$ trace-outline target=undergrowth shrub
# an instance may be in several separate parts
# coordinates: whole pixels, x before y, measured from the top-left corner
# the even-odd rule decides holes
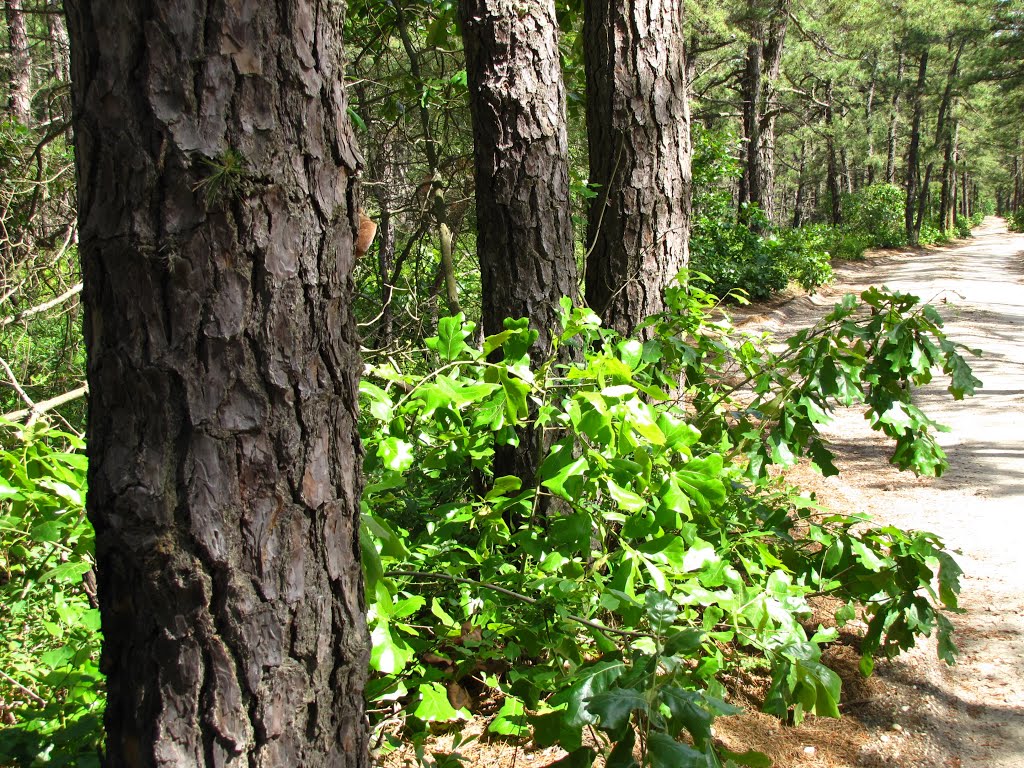
[[[862,513],[830,511],[767,471],[807,457],[826,474],[836,473],[830,449],[817,430],[838,406],[860,405],[872,425],[894,441],[893,464],[924,474],[941,474],[946,460],[933,435],[940,428],[914,405],[910,393],[940,369],[949,375],[952,397],[961,398],[979,384],[933,308],[908,295],[873,289],[844,299],[822,322],[787,339],[782,351],[772,352],[765,338],[736,333],[726,320],[711,319],[718,300],[692,285],[667,291],[668,312],[647,321],[638,338],[623,338],[600,326],[597,316],[564,300],[558,348],[549,361],[533,366],[527,353],[537,334],[521,319],[477,345],[475,327],[461,316],[442,319],[427,354],[370,363],[361,388],[367,483],[362,504],[373,675],[366,693],[384,749],[411,738],[421,754],[432,725],[466,720],[481,685],[497,696],[500,705],[487,724],[489,735],[559,745],[571,754],[562,764],[589,766],[596,752],[582,740],[584,728],[600,735],[608,766],[632,766],[638,742],[644,766],[766,765],[764,755],[732,753],[713,742],[713,718],[734,712],[721,676],[755,658],[768,665],[773,679],[763,708],[794,724],[808,714],[839,716],[840,678],[822,662],[821,647],[837,637],[836,628],[805,628],[812,594],[839,597],[838,627],[860,615],[869,626],[862,643],[861,671],[869,675],[875,660],[908,649],[918,636],[938,632],[940,657],[952,663],[955,652],[944,610],[956,610],[960,569],[935,535],[876,526]],[[540,452],[537,476],[492,476],[495,449],[528,440]]]
[[[690,268],[710,279],[710,290],[725,297],[738,289],[754,299],[766,298],[785,289],[791,280],[808,291],[828,282],[833,275],[826,247],[827,231],[819,226],[790,229],[777,229],[771,226],[756,206],[748,206],[742,218],[702,216],[695,224],[690,241]]]
[[[905,190],[893,184],[879,183],[864,188],[849,196],[844,207],[847,226],[851,233],[864,238],[868,241],[867,248],[877,248],[901,247],[907,244],[904,219],[906,196]]]
[[[1019,232],[1024,232],[1024,208],[1023,208],[1009,214],[1007,218],[1008,227],[1010,231]]]
[[[99,614],[91,605],[83,578],[93,567],[93,531],[84,514],[86,463],[82,441],[76,436],[37,425],[29,428],[0,421],[0,623],[4,628],[4,641],[0,648],[0,714],[4,724],[0,732],[0,764],[23,766],[99,766],[104,681],[99,671]]]

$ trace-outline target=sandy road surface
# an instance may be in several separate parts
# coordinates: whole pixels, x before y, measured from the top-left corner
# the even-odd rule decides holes
[[[767,326],[786,332],[807,325],[828,310],[838,294],[880,284],[917,295],[939,307],[950,337],[985,352],[971,363],[984,386],[975,397],[957,404],[945,392],[946,381],[938,377],[917,399],[926,412],[953,429],[939,438],[950,457],[949,471],[940,479],[919,479],[886,466],[889,446],[869,430],[859,411],[843,413],[827,432],[838,450],[841,476],[811,481],[826,499],[854,504],[884,521],[937,533],[962,553],[959,560],[966,574],[960,602],[967,612],[954,618],[961,654],[958,666],[949,668],[934,659],[933,646],[917,649],[906,657],[879,667],[884,688],[850,712],[873,732],[856,765],[1024,768],[1024,234],[1008,234],[1002,221],[991,218],[975,231],[975,238],[952,247],[917,253],[879,256],[841,268],[828,295],[793,300],[771,314]]]

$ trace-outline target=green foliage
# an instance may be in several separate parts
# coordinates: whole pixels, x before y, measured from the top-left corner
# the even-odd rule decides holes
[[[845,202],[844,209],[848,228],[852,234],[866,236],[869,248],[880,247],[885,248],[905,246],[907,242],[904,217],[906,198],[906,190],[891,184],[881,183],[866,187],[849,196]]]
[[[98,766],[104,681],[97,667],[99,652],[99,614],[91,606],[82,579],[93,567],[93,531],[84,514],[86,460],[79,437],[40,427],[23,433],[10,423],[0,422],[0,549],[0,622],[4,627],[4,642],[0,649],[0,710],[12,720],[0,733],[0,754],[17,766]]]
[[[702,216],[696,221],[691,238],[691,268],[710,279],[712,291],[725,296],[738,289],[754,299],[766,298],[786,288],[790,281],[798,282],[804,289],[811,290],[829,281],[833,275],[826,248],[827,230],[820,226],[792,229],[774,229],[755,206],[748,206],[744,217],[739,219]]]
[[[1010,214],[1007,219],[1008,227],[1010,231],[1019,232],[1024,232],[1024,207]]]
[[[818,432],[834,407],[861,404],[872,426],[895,440],[895,465],[937,475],[946,462],[932,435],[939,427],[912,404],[909,392],[939,368],[949,375],[954,398],[979,386],[955,344],[944,336],[937,313],[911,296],[874,290],[844,300],[822,323],[791,338],[780,352],[709,317],[718,300],[692,285],[667,292],[668,313],[647,320],[641,339],[625,339],[602,327],[592,312],[563,303],[563,329],[556,343],[573,351],[532,367],[527,352],[535,334],[524,321],[507,321],[505,330],[474,346],[475,328],[461,317],[443,319],[428,346],[427,375],[399,371],[393,361],[370,366],[361,389],[367,480],[363,501],[364,554],[374,646],[368,697],[379,707],[397,701],[411,733],[426,733],[427,722],[465,718],[464,701],[451,694],[475,675],[503,694],[505,703],[489,730],[515,738],[531,728],[536,744],[558,744],[571,753],[568,764],[589,765],[595,753],[583,745],[582,729],[593,726],[605,736],[608,765],[632,765],[638,732],[645,766],[763,764],[763,756],[719,753],[709,735],[714,717],[732,712],[720,675],[751,658],[767,661],[774,680],[764,708],[796,723],[807,713],[838,716],[839,680],[821,661],[820,646],[835,637],[835,630],[805,630],[811,595],[837,595],[845,603],[836,620],[845,622],[860,610],[869,624],[862,667],[868,673],[876,656],[898,653],[922,634],[938,631],[943,658],[953,659],[945,610],[956,610],[959,569],[934,535],[873,526],[864,515],[828,512],[766,471],[807,456],[826,473],[835,472],[830,451]],[[526,440],[541,450],[537,477],[491,476],[494,455]]]

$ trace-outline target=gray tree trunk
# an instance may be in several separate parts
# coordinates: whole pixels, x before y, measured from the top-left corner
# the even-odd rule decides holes
[[[598,186],[598,194],[590,203],[587,237],[586,300],[609,326],[627,335],[644,317],[664,310],[663,289],[688,262],[691,184],[690,130],[685,55],[683,48],[684,5],[681,0],[623,2],[619,0],[597,0],[585,4],[584,49],[587,78],[587,119],[591,182]]]
[[[747,48],[741,86],[745,148],[743,173],[740,182],[739,203],[757,203],[769,220],[774,220],[775,146],[775,125],[778,109],[776,84],[779,77],[784,43],[789,21],[790,0],[774,0],[766,6],[748,0],[747,10],[749,30],[752,39]]]
[[[4,0],[5,19],[7,24],[9,52],[11,63],[9,86],[9,109],[14,118],[26,125],[31,122],[32,80],[31,75],[31,61],[25,17],[20,4],[12,0]]]
[[[89,516],[95,527],[103,647],[102,668],[108,677],[106,766],[358,767],[369,765],[362,693],[369,659],[358,538],[361,452],[356,425],[358,342],[350,307],[359,159],[347,120],[342,64],[343,4],[304,0],[249,4],[242,15],[234,3],[111,1],[69,3],[86,338],[89,351]]]

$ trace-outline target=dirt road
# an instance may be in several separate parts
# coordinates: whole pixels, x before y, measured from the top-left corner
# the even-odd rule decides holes
[[[902,527],[932,530],[963,554],[958,558],[966,574],[960,601],[966,612],[954,619],[961,651],[957,667],[949,668],[934,659],[934,646],[921,647],[902,659],[881,666],[870,696],[851,705],[849,716],[868,727],[868,735],[852,765],[931,766],[974,768],[1024,768],[1024,234],[1008,234],[1002,221],[991,218],[975,231],[975,239],[927,252],[876,257],[841,268],[827,295],[793,300],[772,313],[767,324],[785,332],[810,324],[830,307],[839,294],[879,284],[920,296],[940,308],[950,337],[985,351],[972,365],[985,387],[973,398],[957,404],[945,393],[946,382],[939,378],[917,399],[927,413],[953,429],[939,438],[951,461],[947,474],[938,479],[918,479],[887,466],[888,446],[870,431],[859,412],[843,413],[827,432],[839,452],[841,475],[827,480],[801,473],[800,482],[809,482],[834,503],[848,503]],[[818,754],[796,762],[803,765],[839,765],[847,761]]]

